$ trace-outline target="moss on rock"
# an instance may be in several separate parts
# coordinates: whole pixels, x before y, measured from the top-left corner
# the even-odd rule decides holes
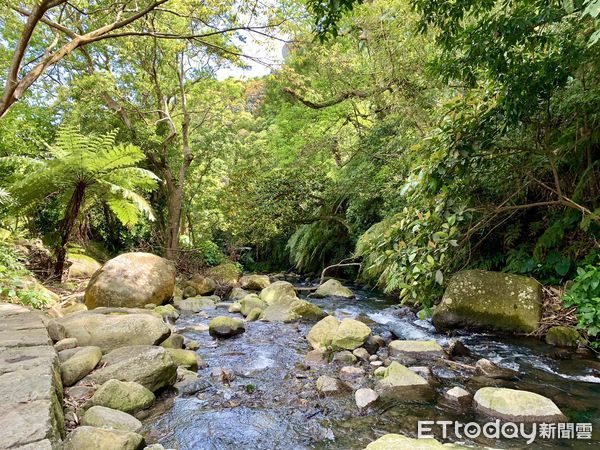
[[[448,285],[441,302],[434,310],[432,320],[437,329],[444,330],[460,327],[468,327],[482,329],[492,329],[515,332],[528,333],[535,331],[539,326],[541,310],[541,286],[536,280],[527,277],[497,272],[491,272],[480,270],[467,270],[456,273]]]

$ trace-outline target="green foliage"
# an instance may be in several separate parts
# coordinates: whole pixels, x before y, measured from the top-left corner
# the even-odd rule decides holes
[[[151,206],[139,192],[149,192],[156,188],[158,179],[151,171],[135,166],[146,157],[138,147],[131,145],[115,144],[116,133],[112,132],[102,135],[83,136],[75,128],[67,127],[60,129],[54,144],[47,146],[48,154],[46,159],[11,156],[2,158],[2,162],[15,168],[17,180],[8,188],[16,200],[18,208],[30,208],[49,197],[58,196],[66,203],[73,195],[74,190],[79,186],[84,187],[88,203],[99,205],[105,203],[120,221],[127,226],[134,226],[138,221],[141,213],[145,214],[152,220],[154,216]],[[21,168],[14,167],[15,163],[23,164]]]
[[[371,280],[386,292],[397,292],[402,302],[431,306],[441,293],[445,277],[455,266],[451,251],[458,246],[459,227],[465,216],[463,209],[449,208],[441,202],[429,211],[421,211],[416,208],[406,207],[401,212],[374,225],[358,240],[355,255],[363,258],[362,277],[367,281]]]
[[[15,250],[14,246],[5,241],[0,240],[0,300],[6,302],[20,304],[37,308],[44,308],[51,300],[43,291],[36,289],[31,280],[33,280],[32,274],[27,270],[24,264],[24,257]]]
[[[342,17],[353,9],[354,5],[363,3],[363,0],[308,0],[308,6],[314,17],[315,30],[320,39],[325,40],[329,35],[334,37],[338,35],[338,24]]]
[[[226,258],[223,254],[219,246],[215,243],[211,241],[204,241],[195,245],[194,250],[199,253],[200,257],[206,266],[215,266],[220,264],[224,262]]]
[[[596,348],[600,348],[600,342],[597,338],[600,332],[600,265],[596,264],[577,268],[577,276],[574,280],[573,284],[562,298],[566,306],[576,306],[577,310],[578,323],[578,327],[586,332],[590,338],[590,345]]]
[[[287,245],[291,260],[296,269],[303,272],[318,272],[323,269],[328,261],[333,261],[337,262],[345,257],[348,251],[349,243],[344,225],[332,220],[324,220],[308,224],[301,225],[290,238]]]

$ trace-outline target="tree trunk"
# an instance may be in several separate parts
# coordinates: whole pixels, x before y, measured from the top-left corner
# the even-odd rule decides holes
[[[76,187],[67,206],[63,220],[59,230],[60,240],[61,238],[60,244],[56,249],[56,260],[53,277],[59,281],[63,280],[62,279],[66,257],[68,243],[79,215],[80,210],[84,200],[86,185],[80,182]]]
[[[174,260],[177,256],[179,248],[179,239],[182,210],[183,188],[183,180],[181,180],[177,183],[173,183],[168,193],[168,217],[167,238],[165,255],[167,259]]]

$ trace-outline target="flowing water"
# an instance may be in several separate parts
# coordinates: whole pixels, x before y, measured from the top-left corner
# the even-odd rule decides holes
[[[384,402],[366,413],[357,411],[352,392],[337,397],[319,398],[315,386],[316,379],[323,374],[336,375],[341,365],[333,363],[317,370],[307,370],[302,361],[310,347],[305,337],[312,324],[289,324],[258,322],[248,323],[244,334],[230,339],[216,341],[205,331],[193,330],[195,325],[208,324],[211,317],[219,315],[241,316],[228,313],[226,308],[218,308],[204,313],[182,316],[175,324],[180,333],[200,343],[199,353],[209,366],[199,371],[202,381],[201,391],[193,395],[176,397],[166,392],[144,423],[147,434],[167,448],[208,450],[227,449],[361,449],[384,433],[401,433],[415,438],[418,420],[451,420],[484,422],[470,412],[461,412],[441,405],[439,400],[426,403]],[[455,334],[472,352],[473,358],[465,360],[469,365],[482,356],[522,374],[518,382],[497,381],[497,385],[533,391],[551,398],[568,417],[570,422],[592,423],[594,430],[591,440],[536,440],[532,448],[600,448],[600,360],[555,360],[550,355],[553,349],[537,340],[523,337],[506,338],[485,334]],[[329,313],[341,318],[349,317],[364,321],[377,333],[392,333],[400,339],[435,339],[444,346],[451,340],[448,336],[436,333],[430,322],[420,320],[384,297],[374,297],[372,292],[356,289],[357,298],[351,300],[327,298],[311,300]],[[437,381],[436,390],[440,393],[452,386],[461,386],[473,393],[480,385],[474,376],[441,363],[431,368]],[[466,440],[467,444],[503,448],[522,448],[527,445],[523,441],[479,439],[475,442]],[[213,375],[220,372],[219,368],[233,370],[235,378],[229,381]],[[364,387],[373,387],[372,380],[366,377]]]

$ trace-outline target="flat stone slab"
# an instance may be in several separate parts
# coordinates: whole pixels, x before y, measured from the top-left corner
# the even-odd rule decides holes
[[[0,448],[6,448],[28,450],[42,450],[54,448],[64,435],[64,420],[62,406],[62,386],[59,369],[59,360],[40,314],[17,305],[0,304],[0,431]]]
[[[419,340],[393,340],[388,347],[390,356],[407,356],[418,359],[427,358],[442,358],[446,355],[442,347],[434,340],[429,340],[425,341]]]
[[[19,313],[10,315],[1,319],[0,324],[0,331],[15,331],[22,330],[45,329],[45,325],[37,314],[28,312],[29,313]]]
[[[51,366],[57,363],[57,356],[55,350],[49,346],[37,346],[35,347],[24,347],[0,348],[0,375],[9,372],[20,370],[26,370],[42,366]]]
[[[6,330],[0,331],[0,347],[28,347],[49,345],[53,344],[45,328],[46,327],[29,330]]]
[[[0,434],[0,448],[8,448],[22,446],[28,444],[33,444],[47,439],[53,442],[59,442],[61,435],[59,431],[64,425],[64,420],[62,416],[62,407],[57,411],[56,404],[49,400],[38,400],[28,403],[4,404],[0,405],[0,429],[3,431]],[[34,445],[30,448],[39,448]]]

